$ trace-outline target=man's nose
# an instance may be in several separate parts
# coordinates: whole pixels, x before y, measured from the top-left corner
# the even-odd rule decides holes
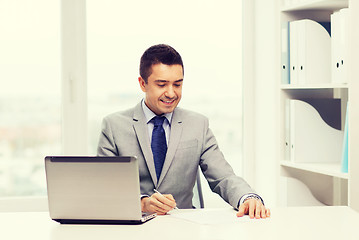
[[[167,90],[166,91],[165,96],[169,98],[173,98],[177,95],[176,94],[173,87],[172,86],[168,86]]]

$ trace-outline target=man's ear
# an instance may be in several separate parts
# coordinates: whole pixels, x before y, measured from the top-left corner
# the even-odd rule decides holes
[[[138,79],[140,86],[141,90],[144,92],[146,92],[146,85],[147,85],[144,79],[140,76]]]

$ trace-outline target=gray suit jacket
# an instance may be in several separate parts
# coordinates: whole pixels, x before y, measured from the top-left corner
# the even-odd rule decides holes
[[[235,175],[230,165],[228,164],[218,146],[215,138],[209,127],[208,119],[200,114],[179,108],[176,108],[173,113],[170,136],[167,153],[160,179],[157,181],[146,121],[142,108],[141,103],[134,108],[124,111],[112,114],[104,118],[98,146],[98,156],[137,156],[139,166],[141,194],[148,195],[152,195],[154,187],[162,193],[173,195],[179,208],[192,208],[193,189],[196,179],[197,170],[199,165],[207,180],[212,191],[218,193],[223,199],[236,208],[242,195],[249,193],[254,193],[253,189],[241,178]]]

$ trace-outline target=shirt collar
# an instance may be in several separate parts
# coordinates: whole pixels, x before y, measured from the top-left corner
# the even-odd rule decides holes
[[[146,123],[147,123],[152,120],[152,118],[156,116],[156,114],[151,111],[147,106],[145,103],[144,99],[143,98],[141,105],[142,103],[142,108],[146,119]],[[171,125],[172,115],[173,117],[173,112],[169,113],[167,113],[162,116],[165,116],[169,124]]]

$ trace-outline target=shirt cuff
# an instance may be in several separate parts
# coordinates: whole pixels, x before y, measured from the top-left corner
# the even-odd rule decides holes
[[[263,205],[265,205],[263,200],[258,194],[252,193],[248,193],[250,194],[246,194],[241,197],[238,204],[238,208],[241,204],[243,204],[244,201],[250,198],[254,198],[259,200],[261,201]]]
[[[141,200],[146,197],[151,197],[148,195],[141,195]]]

